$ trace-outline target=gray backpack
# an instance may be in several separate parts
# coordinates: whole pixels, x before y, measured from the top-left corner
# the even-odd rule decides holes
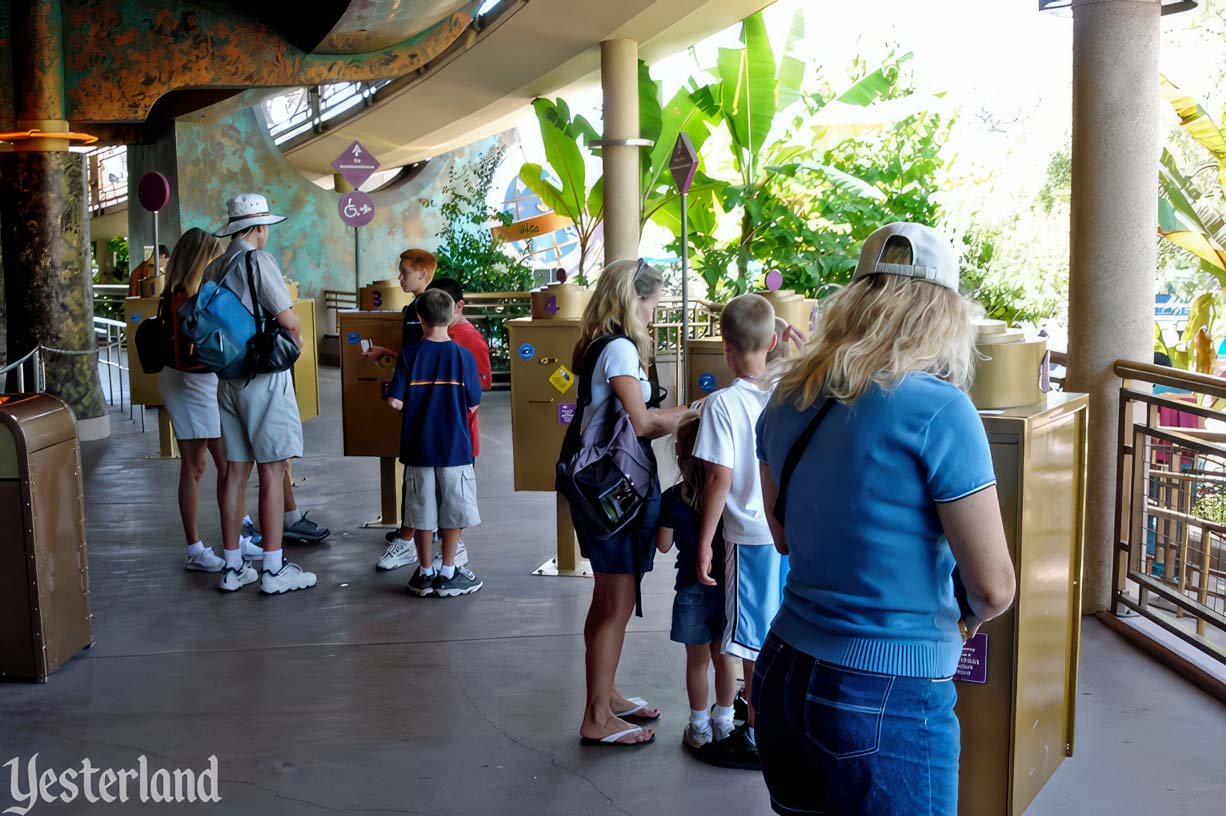
[[[597,359],[609,343],[623,335],[608,335],[596,339],[585,351],[579,386],[579,397],[574,416],[565,436],[557,466],[556,489],[568,498],[576,522],[588,533],[599,540],[608,539],[636,520],[652,490],[657,475],[653,456],[636,435],[630,418],[615,395],[610,395],[602,415],[593,417],[585,429],[582,424],[585,410],[592,402],[592,380]]]

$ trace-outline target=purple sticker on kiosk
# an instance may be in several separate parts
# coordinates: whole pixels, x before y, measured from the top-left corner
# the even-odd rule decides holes
[[[576,410],[576,404],[570,403],[559,403],[558,408],[558,420],[560,424],[567,425],[571,424],[574,418]]]
[[[988,636],[983,633],[978,633],[964,643],[963,649],[955,675],[955,679],[964,682],[983,684],[987,682],[988,640]]]
[[[556,296],[550,296],[546,303],[545,310],[552,315],[556,315],[558,311],[558,306]]]

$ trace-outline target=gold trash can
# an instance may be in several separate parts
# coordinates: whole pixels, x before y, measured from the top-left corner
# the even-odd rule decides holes
[[[82,649],[92,645],[81,464],[74,417],[63,402],[47,394],[0,394],[0,680],[31,680],[40,683]]]

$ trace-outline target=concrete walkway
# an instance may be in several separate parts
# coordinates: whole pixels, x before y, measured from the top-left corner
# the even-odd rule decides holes
[[[376,574],[372,565],[383,549],[382,532],[358,529],[377,513],[377,463],[341,457],[338,372],[323,370],[323,415],[305,425],[308,456],[295,466],[299,503],[335,533],[325,545],[291,547],[289,557],[320,574],[316,589],[274,598],[261,597],[254,586],[226,597],[215,591],[217,577],[185,573],[174,489],[179,463],[156,460],[156,422],[145,432],[116,412],[113,438],[85,449],[88,538],[96,647],[72,660],[43,686],[0,684],[0,762],[39,753],[40,767],[78,767],[86,756],[95,766],[129,768],[144,754],[152,767],[205,767],[210,754],[219,757],[222,803],[211,809],[229,814],[391,813],[604,815],[769,814],[760,776],[707,768],[683,754],[678,740],[686,718],[682,649],[667,640],[673,557],[667,555],[644,584],[645,619],[633,621],[619,678],[624,693],[645,696],[665,710],[656,745],[636,750],[581,749],[576,730],[583,700],[582,625],[591,586],[586,580],[536,578],[529,574],[553,552],[552,497],[512,492],[509,397],[492,393],[482,410],[481,511],[486,523],[464,536],[485,589],[469,599],[415,599],[403,590],[409,571]],[[1226,710],[1095,623],[1085,622],[1077,757],[1065,762],[1029,814],[1213,813],[1226,799]],[[202,496],[205,541],[220,548],[213,488],[207,483]],[[8,769],[0,768],[0,810],[10,805]],[[33,813],[77,812],[86,805],[38,805]]]

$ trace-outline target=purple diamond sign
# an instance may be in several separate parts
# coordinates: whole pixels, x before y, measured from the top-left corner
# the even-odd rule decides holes
[[[335,159],[332,165],[355,189],[359,188],[381,165],[367,150],[361,143],[355,140],[350,146]]]
[[[370,196],[360,191],[355,191],[341,196],[338,206],[338,211],[342,219],[347,226],[356,228],[364,226],[371,222],[375,213],[375,205]]]
[[[964,643],[963,649],[955,675],[956,679],[963,682],[982,684],[987,683],[988,640],[988,636],[983,633],[978,633]]]
[[[677,139],[669,161],[669,168],[676,182],[680,193],[685,194],[689,191],[696,171],[697,163],[697,153],[688,134],[681,132]]]

